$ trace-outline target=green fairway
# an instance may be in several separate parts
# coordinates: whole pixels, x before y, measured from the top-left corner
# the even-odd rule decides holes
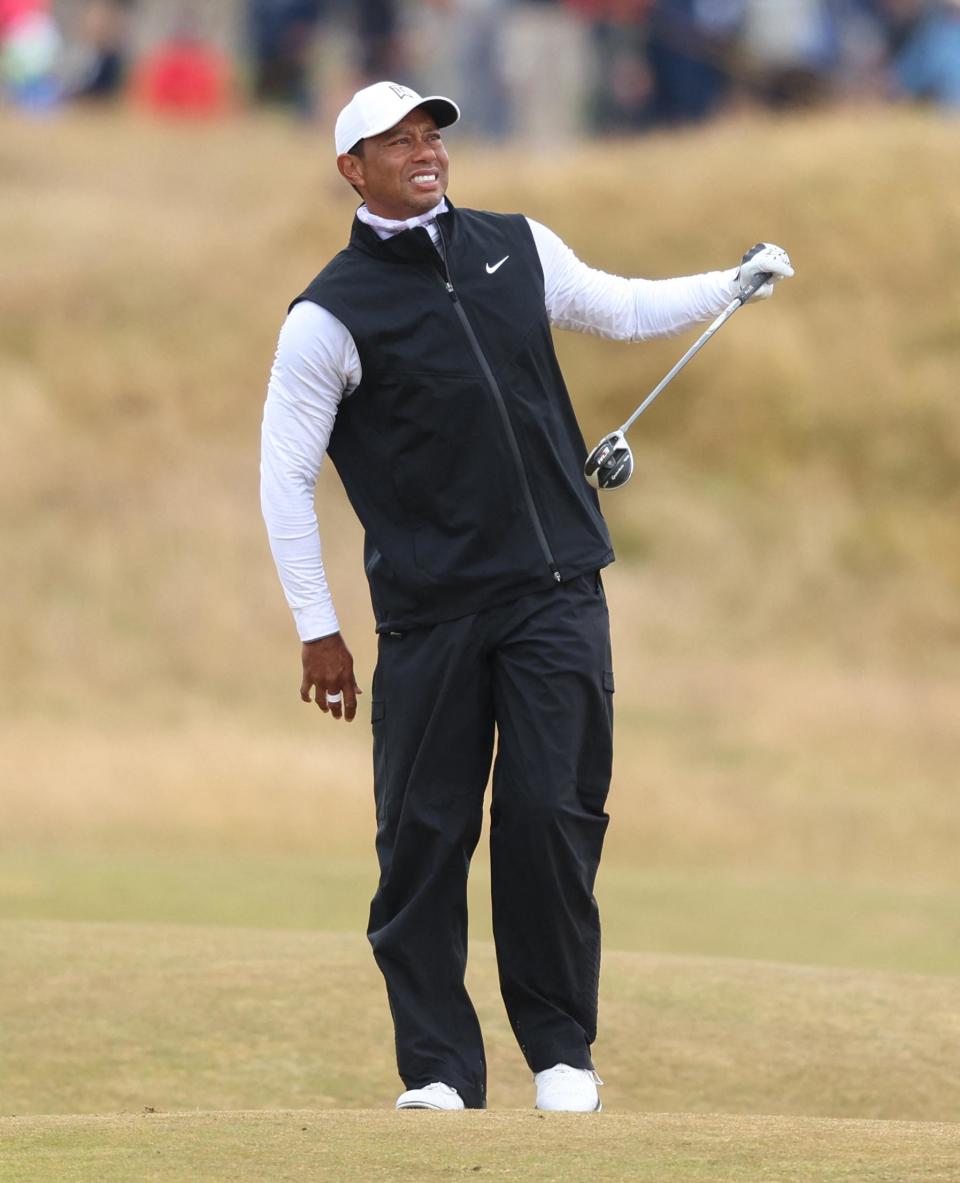
[[[330,1183],[401,1183],[466,1179],[568,1183],[576,1178],[605,1183],[955,1183],[960,1162],[960,1126],[945,1124],[675,1115],[538,1115],[531,1111],[454,1114],[282,1111],[168,1115],[0,1120],[1,1183],[88,1183],[182,1183],[255,1183],[310,1179]]]
[[[0,1048],[0,1114],[53,1114],[192,1110],[388,1107],[399,1089],[383,985],[361,936],[182,926],[17,922],[0,923],[0,1011],[5,1019]],[[960,1075],[957,1071],[956,1015],[960,1012],[960,981],[953,978],[817,969],[773,963],[609,952],[604,956],[597,1063],[607,1082],[604,1108],[616,1111],[717,1112],[950,1121],[960,1116]],[[532,1084],[502,1010],[492,947],[480,942],[474,949],[468,978],[486,1036],[491,1108],[522,1108],[531,1104]]]
[[[612,949],[770,960],[914,973],[960,973],[960,889],[804,878],[785,875],[647,868],[611,856],[602,869],[598,888],[607,945]],[[343,855],[84,851],[49,850],[0,852],[0,919],[110,921],[319,930],[355,934],[364,932],[369,902],[377,881],[374,853]],[[490,940],[488,865],[482,850],[472,872],[470,888],[472,934],[477,939]]]

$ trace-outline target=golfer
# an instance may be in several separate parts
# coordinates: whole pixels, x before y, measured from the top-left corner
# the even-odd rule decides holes
[[[485,1107],[486,1069],[480,1025],[465,986],[468,869],[480,832],[485,789],[493,760],[490,844],[493,924],[501,991],[513,1031],[534,1078],[538,1109],[596,1112],[601,1106],[591,1052],[596,1033],[601,930],[593,890],[608,819],[605,808],[611,772],[613,679],[607,610],[600,572],[614,557],[596,494],[582,476],[586,451],[552,345],[551,325],[631,342],[677,333],[715,316],[759,275],[792,276],[788,255],[775,246],[755,248],[738,268],[664,281],[619,278],[590,269],[549,229],[523,216],[459,209],[447,198],[448,158],[440,130],[460,118],[455,102],[382,81],[356,93],[335,122],[337,168],[361,198],[348,244],[289,306],[270,378],[262,432],[262,507],[280,579],[302,640],[302,697],[335,720],[355,718],[359,688],[325,579],[313,494],[322,459],[328,452],[365,532],[365,564],[380,645],[371,696],[379,884],[370,909],[368,936],[386,983],[403,1091],[397,1108],[456,1109]]]

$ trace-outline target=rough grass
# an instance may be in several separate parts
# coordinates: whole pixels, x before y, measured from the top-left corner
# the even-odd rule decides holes
[[[921,114],[863,110],[812,118],[719,124],[704,131],[541,158],[454,144],[454,201],[526,212],[556,228],[589,262],[623,272],[663,276],[732,263],[758,237],[784,242],[799,274],[770,304],[743,312],[637,427],[635,483],[606,503],[620,558],[607,580],[615,628],[618,736],[610,838],[600,884],[607,934],[599,1064],[609,1078],[601,1123],[538,1119],[528,1111],[530,1088],[496,995],[482,855],[474,872],[472,984],[489,1038],[492,1113],[406,1125],[364,1107],[390,1102],[396,1087],[383,991],[359,933],[373,882],[367,719],[337,731],[298,701],[298,651],[262,536],[256,493],[257,432],[266,374],[285,303],[344,240],[353,199],[333,176],[325,138],[267,120],[188,129],[76,114],[42,126],[0,113],[0,570],[0,712],[0,1114],[0,1180],[456,1178],[698,1180],[949,1180],[960,1174],[957,1119],[958,813],[960,726],[957,512],[960,507],[960,205],[956,127]],[[559,346],[587,439],[613,427],[679,355],[681,341],[630,347],[565,335]],[[336,600],[366,687],[375,655],[356,528],[331,471],[320,479],[325,548]],[[100,1112],[126,1116],[43,1119],[29,1114]],[[135,1116],[145,1108],[216,1112]],[[746,142],[761,171],[740,167]]]
[[[960,686],[946,678],[839,669],[821,660],[789,661],[776,652],[763,659],[724,660],[709,650],[691,653],[661,637],[650,642],[632,586],[613,571],[608,581],[615,628],[617,743],[608,854],[616,861],[636,866],[683,866],[767,874],[876,879],[913,886],[959,886],[955,855],[960,834],[954,791],[960,756]],[[259,718],[239,691],[236,710],[179,695],[153,670],[152,693],[166,696],[153,717],[121,704],[90,720],[55,710],[45,719],[14,719],[0,725],[0,762],[6,789],[0,802],[0,842],[43,847],[185,849],[339,855],[368,851],[372,821],[369,731],[365,706],[354,727],[335,726],[298,700],[297,647],[288,637],[275,653],[276,697]]]
[[[9,1157],[0,1162],[0,1181],[15,1183],[27,1169],[32,1183],[72,1183],[96,1178],[99,1183],[127,1183],[131,1176],[148,1183],[181,1183],[187,1162],[191,1183],[259,1183],[264,1179],[403,1183],[412,1178],[447,1182],[461,1178],[562,1183],[579,1176],[601,1183],[889,1183],[953,1183],[960,1158],[960,1129],[957,1125],[675,1115],[537,1115],[533,1113],[401,1114],[374,1112],[319,1113],[308,1111],[0,1120],[0,1140]]]
[[[639,472],[630,490],[605,502],[624,561],[653,565],[657,578],[637,584],[653,639],[665,627],[695,650],[706,642],[724,655],[815,648],[848,661],[950,669],[958,640],[959,551],[952,543],[960,494],[960,420],[954,389],[960,341],[960,196],[953,181],[960,152],[952,124],[884,110],[775,122],[727,123],[693,134],[596,147],[547,159],[454,144],[453,196],[463,204],[522,209],[556,227],[592,263],[627,272],[662,275],[730,264],[759,236],[782,240],[795,255],[799,278],[774,301],[738,317],[637,428]],[[6,577],[0,631],[6,657],[2,702],[11,710],[79,709],[71,673],[82,668],[86,700],[159,710],[157,686],[228,702],[272,699],[277,682],[276,652],[291,631],[265,554],[256,501],[256,435],[267,370],[285,303],[345,239],[352,202],[317,135],[268,122],[171,129],[124,118],[71,117],[38,128],[2,117],[0,251],[7,280],[0,295],[0,381],[4,402],[0,557]],[[587,437],[615,425],[677,355],[677,342],[624,347],[565,334],[560,347]],[[332,482],[324,481],[325,534],[338,601],[354,638],[370,629],[358,574],[356,532]],[[737,165],[746,141],[767,167],[745,179]]]

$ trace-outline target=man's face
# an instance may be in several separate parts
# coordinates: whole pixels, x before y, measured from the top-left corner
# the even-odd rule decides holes
[[[426,212],[434,207],[447,190],[449,161],[436,122],[425,110],[416,107],[389,131],[363,141],[363,156],[343,155],[338,158],[338,167],[346,179],[359,190],[371,212],[387,219],[404,220]]]

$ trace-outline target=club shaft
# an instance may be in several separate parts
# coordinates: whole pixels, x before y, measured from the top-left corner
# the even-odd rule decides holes
[[[693,357],[736,311],[746,303],[764,283],[771,278],[765,274],[758,278],[748,291],[732,300],[708,327],[698,339],[643,401],[618,430],[625,434],[631,426]]]

